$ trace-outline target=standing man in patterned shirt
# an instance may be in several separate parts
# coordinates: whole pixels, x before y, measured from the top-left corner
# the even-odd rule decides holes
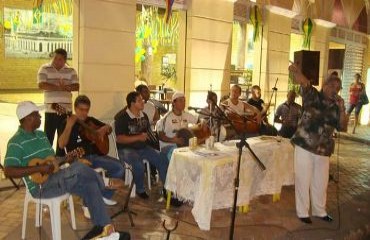
[[[330,76],[324,83],[320,92],[310,85],[310,81],[306,78],[294,63],[288,69],[293,75],[296,83],[301,84],[301,94],[303,101],[303,113],[298,125],[298,129],[293,136],[291,141],[295,146],[294,160],[295,170],[295,189],[296,211],[299,218],[303,223],[311,224],[312,222],[309,216],[310,202],[311,195],[311,203],[312,215],[328,222],[332,222],[333,218],[326,213],[326,194],[329,176],[329,159],[334,150],[335,144],[333,137],[334,130],[343,131],[347,130],[348,119],[345,112],[344,100],[338,94],[341,88],[341,80],[335,76]]]
[[[294,90],[290,90],[287,95],[287,101],[280,105],[277,109],[275,116],[275,121],[276,123],[280,123],[282,124],[281,128],[279,132],[279,135],[286,138],[291,138],[297,129],[298,121],[300,118],[302,114],[302,108],[299,104],[295,103],[296,94]]]
[[[55,132],[66,119],[66,115],[58,115],[51,107],[52,103],[58,103],[68,111],[72,111],[72,91],[79,91],[79,86],[78,77],[76,72],[73,68],[66,64],[67,56],[66,50],[62,49],[56,49],[54,52],[54,56],[52,62],[41,66],[38,72],[38,88],[44,91],[44,102],[46,105],[45,121],[44,130],[51,145],[53,144]],[[57,147],[57,155],[64,155],[63,151]],[[60,134],[58,130],[58,138]]]

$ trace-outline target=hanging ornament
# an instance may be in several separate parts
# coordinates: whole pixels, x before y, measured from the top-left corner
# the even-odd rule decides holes
[[[304,36],[303,47],[306,48],[310,49],[310,40],[311,40],[313,24],[311,19],[310,18],[306,18],[302,23],[302,29]]]
[[[165,0],[166,2],[166,8],[165,17],[166,23],[168,23],[171,17],[172,13],[172,8],[174,1],[175,0]]]
[[[255,42],[259,37],[259,29],[262,22],[262,15],[260,9],[257,5],[254,5],[250,10],[250,21],[253,26],[253,41]]]

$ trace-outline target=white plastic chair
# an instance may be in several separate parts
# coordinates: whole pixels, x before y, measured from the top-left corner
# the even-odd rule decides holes
[[[26,187],[26,191],[24,203],[23,217],[22,230],[22,239],[25,239],[26,228],[29,202],[32,202],[36,204],[36,212],[35,217],[36,219],[35,226],[39,228],[42,224],[42,213],[40,213],[40,205],[47,205],[49,208],[51,224],[52,232],[52,240],[61,240],[61,222],[60,205],[64,200],[68,200],[71,218],[72,228],[76,231],[76,224],[74,206],[72,195],[68,194],[65,194],[57,197],[45,199],[41,199],[35,198],[29,193],[28,187],[26,183],[23,178],[24,183]]]
[[[110,135],[111,141],[114,143],[109,145],[113,147],[113,153],[115,158],[119,159],[118,151],[116,143],[115,125],[115,121],[113,120],[111,124],[110,124],[112,128],[112,132]],[[130,185],[131,182],[133,177],[132,172],[130,169],[132,169],[132,166],[125,162],[125,185]],[[143,162],[145,166],[147,174],[148,187],[150,191],[151,190],[151,186],[150,173],[151,173],[150,166],[149,162],[145,159],[144,158]],[[134,196],[135,198],[136,186],[134,185],[131,195],[132,199]]]

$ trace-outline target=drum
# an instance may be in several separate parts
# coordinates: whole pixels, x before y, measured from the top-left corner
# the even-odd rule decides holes
[[[183,128],[176,131],[176,136],[184,139],[184,145],[178,146],[179,147],[189,146],[189,139],[193,137],[197,137],[198,141],[198,144],[200,144],[204,143],[207,138],[211,135],[211,131],[209,127],[205,124],[201,126],[200,124],[197,124],[192,127],[188,128]]]
[[[222,124],[220,127],[219,142],[223,141],[236,139],[238,137],[236,132],[234,128],[229,124]]]

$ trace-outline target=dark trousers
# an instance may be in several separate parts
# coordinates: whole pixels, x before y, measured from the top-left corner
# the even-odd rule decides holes
[[[297,129],[296,127],[284,126],[282,126],[279,132],[280,135],[285,138],[291,138],[293,136]]]
[[[45,115],[45,121],[44,130],[51,145],[53,145],[53,143],[56,130],[57,132],[58,139],[61,133],[59,129],[60,126],[62,125],[66,118],[66,115],[59,115],[55,113],[50,113],[46,112]],[[56,150],[56,155],[59,156],[63,156],[65,155],[64,150],[59,148],[57,143]]]

